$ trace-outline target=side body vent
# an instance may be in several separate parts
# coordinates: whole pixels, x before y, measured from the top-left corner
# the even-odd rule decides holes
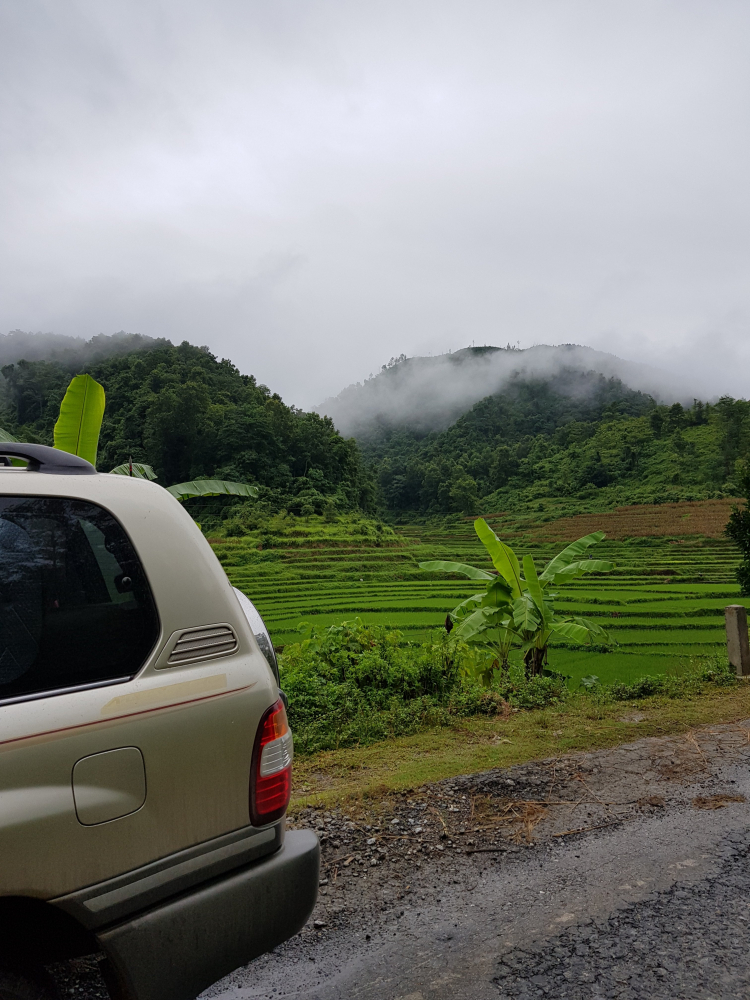
[[[156,664],[157,668],[171,667],[192,662],[216,658],[232,654],[238,650],[238,640],[233,628],[228,624],[221,624],[183,630],[172,635]]]

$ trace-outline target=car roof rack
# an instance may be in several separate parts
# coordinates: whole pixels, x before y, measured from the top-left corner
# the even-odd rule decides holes
[[[61,450],[39,444],[11,442],[0,442],[0,465],[10,465],[10,458],[25,459],[28,463],[27,471],[63,475],[76,475],[97,474],[94,466],[84,459]]]

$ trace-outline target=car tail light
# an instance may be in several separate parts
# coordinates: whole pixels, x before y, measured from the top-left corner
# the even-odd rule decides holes
[[[291,791],[291,767],[293,751],[292,738],[283,702],[279,700],[264,713],[259,726],[253,754],[250,788],[250,813],[252,824],[258,826],[273,822],[283,815],[289,803]]]

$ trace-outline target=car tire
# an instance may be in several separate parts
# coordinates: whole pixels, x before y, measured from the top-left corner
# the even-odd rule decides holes
[[[59,1000],[59,995],[51,979],[42,970],[30,972],[25,970],[0,969],[0,1000]]]

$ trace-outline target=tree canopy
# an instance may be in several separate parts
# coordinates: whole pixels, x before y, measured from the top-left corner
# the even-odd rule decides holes
[[[274,506],[302,512],[320,511],[329,504],[339,509],[370,508],[375,494],[354,440],[341,438],[330,419],[285,405],[280,396],[238,370],[228,359],[219,360],[206,349],[184,342],[178,346],[164,345],[87,364],[85,371],[105,387],[107,402],[99,447],[99,467],[112,468],[130,459],[153,467],[162,483],[220,479],[260,484],[263,497]],[[71,374],[60,361],[25,361],[3,367],[3,412],[0,424],[22,439],[51,444],[54,423]]]

